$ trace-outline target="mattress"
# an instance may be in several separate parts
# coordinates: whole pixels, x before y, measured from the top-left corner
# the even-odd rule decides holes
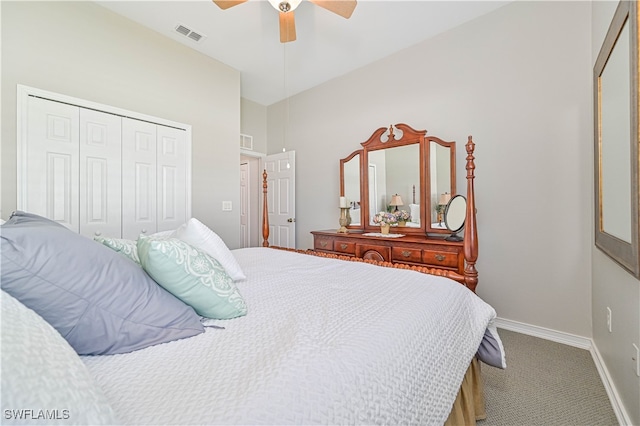
[[[448,416],[465,373],[478,348],[487,327],[496,316],[494,309],[462,285],[446,278],[363,263],[324,258],[269,248],[251,248],[232,251],[248,279],[236,283],[248,306],[248,315],[236,319],[215,321],[216,328],[208,328],[200,335],[147,348],[126,354],[82,357],[122,422],[128,424],[412,424],[442,425]]]

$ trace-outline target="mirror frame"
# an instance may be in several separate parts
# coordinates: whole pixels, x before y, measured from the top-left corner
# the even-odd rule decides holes
[[[428,233],[441,234],[447,234],[451,232],[446,229],[437,229],[431,227],[430,173],[430,152],[429,145],[432,141],[450,149],[451,175],[451,191],[452,197],[456,195],[456,186],[455,141],[448,142],[433,136],[426,136],[427,130],[416,130],[405,124],[400,123],[387,127],[382,127],[376,130],[367,141],[361,143],[362,149],[355,151],[348,156],[340,160],[340,196],[344,196],[345,185],[344,180],[344,164],[360,153],[360,192],[361,224],[348,226],[347,229],[359,229],[368,232],[379,232],[379,226],[370,224],[369,203],[369,181],[368,174],[369,152],[384,149],[417,144],[419,145],[420,186],[418,195],[420,202],[420,227],[398,227],[400,233],[410,235],[424,235]]]
[[[340,160],[340,197],[345,196],[345,172],[344,174],[345,165],[357,155],[359,155],[358,168],[359,166],[359,178],[361,183],[363,178],[364,162],[364,155],[363,150],[356,150],[348,156]],[[363,195],[362,191],[362,187],[360,184],[360,199],[361,211],[360,224],[364,223],[363,222],[362,203]],[[346,228],[361,228],[361,225],[350,225],[350,222]]]
[[[460,232],[464,228],[466,217],[466,206],[467,204],[466,199],[463,195],[459,194],[452,197],[449,201],[446,207],[444,214],[444,220],[446,228],[451,232],[456,234]],[[464,202],[463,212],[462,217],[463,215],[462,221],[457,228],[451,228],[448,222],[448,217],[450,208],[456,200],[463,200]]]
[[[638,6],[636,1],[627,1],[621,0],[617,8],[594,66],[594,161],[595,245],[601,250],[633,275],[640,278],[640,261],[638,248],[640,236],[638,223],[639,203],[639,195],[638,173],[640,160],[638,156],[639,131],[638,124],[638,115],[639,111],[638,102],[638,36]],[[630,145],[630,163],[631,191],[630,195],[631,209],[631,244],[605,232],[603,224],[602,199],[602,112],[601,108],[602,104],[601,77],[625,23],[629,24],[629,45],[631,102],[630,109],[631,116],[629,133]]]

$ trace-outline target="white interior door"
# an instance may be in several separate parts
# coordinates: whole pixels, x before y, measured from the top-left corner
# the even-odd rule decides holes
[[[281,153],[267,156],[264,161],[264,168],[267,172],[268,190],[267,197],[268,203],[269,231],[269,244],[271,245],[289,248],[295,248],[295,239],[296,241],[295,228],[295,151],[288,151]]]
[[[79,232],[79,200],[77,183],[79,178],[79,107],[29,96],[27,102],[26,142],[19,153],[20,175],[18,182],[18,209],[43,216],[62,224],[75,232]]]
[[[188,220],[187,207],[190,202],[187,198],[191,191],[188,187],[189,177],[187,173],[190,154],[187,149],[186,132],[180,129],[157,125],[157,130],[157,204],[157,231],[173,230],[177,228]]]
[[[79,232],[88,237],[100,235],[107,236],[121,236],[121,117],[115,115],[88,109],[80,108],[80,145],[79,149],[80,161],[80,179],[78,183],[80,191],[80,227]]]
[[[140,234],[151,234],[156,232],[157,183],[156,160],[156,125],[151,123],[127,118],[123,118],[122,127],[123,144],[122,149],[122,238],[136,240]]]

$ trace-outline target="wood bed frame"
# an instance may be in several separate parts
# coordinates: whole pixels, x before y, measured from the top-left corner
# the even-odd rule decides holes
[[[475,170],[475,159],[474,155],[475,145],[470,135],[465,146],[467,154],[466,161],[467,180],[466,209],[466,215],[464,229],[463,249],[465,261],[464,275],[448,270],[401,264],[327,253],[311,250],[291,249],[273,246],[275,248],[323,257],[370,263],[382,266],[403,269],[409,269],[428,274],[447,277],[459,282],[475,292],[478,281],[478,272],[475,266],[478,255],[478,245],[476,212],[474,188]],[[269,247],[269,227],[267,193],[268,189],[266,170],[263,170],[263,216],[262,225],[263,247]]]

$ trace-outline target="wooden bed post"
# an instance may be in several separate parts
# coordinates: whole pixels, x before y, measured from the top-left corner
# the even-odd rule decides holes
[[[268,243],[269,233],[269,226],[268,211],[267,194],[268,190],[267,179],[267,174],[266,169],[263,169],[263,210],[262,214],[263,218],[262,223],[262,230],[263,240],[262,247],[269,247],[269,241]]]
[[[478,282],[478,271],[476,270],[475,265],[478,255],[478,245],[477,230],[476,213],[474,189],[475,167],[473,151],[474,153],[475,145],[470,135],[465,146],[467,153],[466,162],[467,178],[467,199],[466,214],[464,234],[464,249],[465,264],[464,277],[465,285],[474,292]]]

